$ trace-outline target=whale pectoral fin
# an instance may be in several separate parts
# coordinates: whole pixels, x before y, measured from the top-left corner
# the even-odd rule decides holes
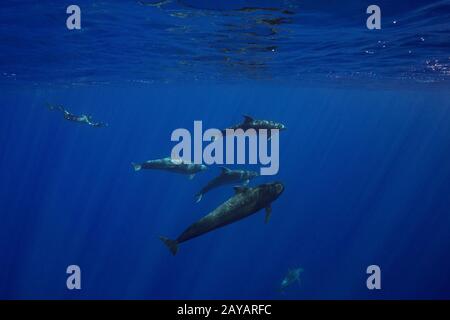
[[[198,193],[195,197],[196,199],[196,203],[198,203],[202,200],[203,194],[202,193]]]
[[[195,176],[195,174],[190,174],[192,175],[189,175],[188,179],[189,177],[189,180],[192,180]]]
[[[272,211],[272,207],[270,205],[266,207],[265,210],[266,211],[265,218],[265,223],[268,223],[269,222]]]

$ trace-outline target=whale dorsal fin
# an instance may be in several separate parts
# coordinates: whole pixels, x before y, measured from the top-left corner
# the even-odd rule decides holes
[[[220,167],[221,169],[221,174],[226,174],[230,172],[231,170],[226,167]]]
[[[241,186],[235,186],[234,188],[233,186],[235,193],[236,194],[243,193],[249,190],[249,187]]]
[[[252,117],[248,115],[243,115],[244,119],[244,123],[248,123],[254,121],[253,117]]]

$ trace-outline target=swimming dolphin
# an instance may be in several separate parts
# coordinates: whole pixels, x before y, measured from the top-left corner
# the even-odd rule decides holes
[[[196,194],[196,203],[200,202],[204,194],[215,188],[228,184],[237,183],[243,182],[244,186],[248,184],[250,180],[260,175],[258,173],[253,171],[235,170],[231,170],[225,167],[223,167],[220,175],[213,179]]]
[[[187,228],[176,240],[172,240],[165,237],[160,238],[174,256],[177,253],[179,244],[209,232],[240,220],[251,215],[264,208],[266,211],[265,221],[268,222],[272,210],[271,203],[277,199],[284,190],[283,184],[279,182],[263,184],[253,188],[239,186],[235,188],[235,195],[222,204],[214,210]]]
[[[302,268],[297,268],[295,269],[289,269],[287,274],[280,284],[280,291],[283,292],[284,292],[285,289],[290,286],[294,283],[296,283],[300,284],[300,273],[304,272]]]
[[[132,163],[135,171],[138,171],[142,169],[150,169],[163,170],[183,174],[189,175],[189,178],[192,179],[196,173],[206,170],[208,168],[202,164],[195,164],[185,161],[181,159],[174,159],[167,157],[162,159],[150,160],[139,164],[135,163]]]
[[[226,129],[232,129],[234,130],[241,129],[245,131],[249,129],[255,129],[258,133],[258,130],[263,129],[264,129],[268,130],[268,135],[270,140],[271,131],[270,130],[273,129],[284,130],[287,128],[284,124],[268,120],[258,120],[254,119],[250,116],[246,115],[244,115],[244,121],[241,123],[230,127],[223,130],[222,131],[223,136],[227,135],[226,134]]]

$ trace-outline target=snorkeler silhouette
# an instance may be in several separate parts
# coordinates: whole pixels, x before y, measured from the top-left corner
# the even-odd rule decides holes
[[[63,116],[66,120],[80,123],[84,123],[93,127],[105,127],[109,125],[107,123],[97,122],[93,122],[91,116],[88,116],[83,114],[80,116],[73,114],[61,106],[55,106],[48,104],[48,109],[51,110],[55,110],[63,112]]]

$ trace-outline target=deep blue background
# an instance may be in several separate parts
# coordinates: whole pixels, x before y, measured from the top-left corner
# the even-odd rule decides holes
[[[2,221],[0,225],[0,278],[2,298],[324,298],[449,298],[449,231],[450,135],[450,114],[449,95],[440,91],[427,92],[326,89],[301,89],[293,87],[237,86],[219,86],[174,88],[167,86],[136,88],[107,88],[68,90],[22,90],[1,93],[5,116],[1,118],[0,197]],[[188,225],[233,194],[229,187],[210,192],[199,205],[194,203],[193,194],[219,170],[213,168],[190,181],[183,176],[161,172],[133,172],[130,162],[165,156],[171,149],[170,134],[175,127],[191,128],[194,120],[203,120],[206,127],[221,127],[238,121],[243,113],[285,122],[289,128],[281,137],[281,168],[277,178],[285,183],[285,193],[273,204],[273,215],[269,225],[264,225],[263,213],[181,245],[179,254],[174,258],[156,237],[160,234],[175,237]],[[47,100],[69,104],[75,112],[88,112],[110,123],[109,128],[97,129],[64,121],[60,114],[47,111],[43,103]],[[295,286],[284,295],[277,293],[277,287],[287,269],[299,265],[304,268],[301,287]],[[82,267],[82,292],[69,292],[65,287],[65,267],[76,263]],[[365,287],[365,269],[372,263],[382,267],[382,292],[369,292]]]
[[[350,1],[346,6],[320,1],[303,5],[296,1],[242,1],[210,8],[210,1],[180,1],[158,8],[139,5],[136,1],[80,2],[83,14],[81,31],[68,31],[65,27],[65,3],[58,1],[3,1],[0,20],[0,299],[48,298],[229,299],[450,298],[450,130],[449,1],[409,1],[407,5],[382,0],[383,30],[370,32],[365,27],[367,1]],[[168,156],[171,150],[170,133],[177,128],[193,128],[193,120],[202,120],[205,128],[221,128],[241,121],[243,113],[285,123],[289,129],[281,133],[280,172],[276,177],[259,177],[253,184],[276,180],[284,181],[286,191],[273,205],[272,221],[265,226],[262,212],[240,222],[180,245],[179,253],[174,258],[158,239],[161,234],[174,239],[183,229],[233,195],[231,187],[213,190],[197,205],[193,195],[220,170],[214,167],[190,180],[185,176],[155,171],[134,172],[130,163]],[[290,21],[274,27],[261,23],[260,13],[241,13],[232,10],[255,5],[280,7],[295,11]],[[46,110],[45,103],[62,104],[75,114],[91,114],[95,120],[108,122],[110,127],[98,129],[65,121],[59,113]],[[366,268],[373,263],[382,267],[382,291],[366,290]],[[66,268],[75,263],[82,269],[82,291],[66,290]],[[277,289],[289,268],[302,267],[301,286],[294,285],[282,295]]]

